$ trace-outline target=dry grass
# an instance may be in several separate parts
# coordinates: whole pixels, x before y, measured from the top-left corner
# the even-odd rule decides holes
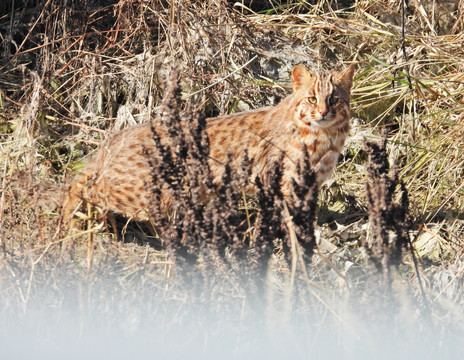
[[[21,352],[19,344],[26,340],[38,354],[67,354],[70,348],[94,358],[95,354],[84,348],[108,349],[109,354],[120,355],[136,346],[142,355],[188,353],[210,358],[228,351],[228,358],[302,356],[313,350],[328,357],[341,354],[358,358],[378,352],[394,356],[393,343],[401,354],[449,356],[460,346],[462,335],[464,192],[463,152],[464,118],[464,2],[410,1],[402,16],[402,0],[364,1],[183,1],[132,0],[107,3],[51,0],[34,2],[28,10],[10,0],[0,6],[0,170],[2,174],[0,204],[0,333],[5,354]],[[184,209],[196,209],[172,223],[168,248],[177,253],[176,261],[167,252],[145,244],[140,232],[127,230],[137,241],[115,241],[105,225],[89,217],[82,233],[69,236],[59,225],[59,204],[63,184],[79,170],[105,137],[123,128],[157,117],[165,91],[164,81],[174,64],[180,69],[183,116],[201,111],[211,116],[273,104],[290,91],[288,73],[299,62],[314,67],[339,68],[353,61],[358,63],[353,95],[353,130],[333,182],[319,195],[318,246],[314,247],[311,189],[300,189],[301,196],[286,209],[274,188],[265,189],[256,206],[238,208],[233,185],[208,209],[185,197]],[[366,160],[373,155],[362,146],[364,138],[378,143],[386,130],[386,149],[403,189],[384,173],[369,170],[370,202],[366,196]],[[182,234],[194,234],[189,249],[175,249]],[[190,265],[181,262],[187,253],[195,257]],[[397,204],[405,204],[404,188],[409,195],[409,210]],[[411,238],[416,256],[409,245],[398,240]],[[304,253],[295,243],[307,239]],[[392,267],[372,266],[393,260]],[[187,228],[188,216],[199,216]],[[272,243],[280,252],[271,257]],[[407,218],[395,217],[400,209]]]

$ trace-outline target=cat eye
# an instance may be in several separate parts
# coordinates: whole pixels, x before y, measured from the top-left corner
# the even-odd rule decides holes
[[[307,100],[310,104],[316,104],[317,102],[317,98],[315,97],[308,97]]]
[[[329,105],[335,105],[338,101],[339,99],[332,96],[332,97],[329,98]]]

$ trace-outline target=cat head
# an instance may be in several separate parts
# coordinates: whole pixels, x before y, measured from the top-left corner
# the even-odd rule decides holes
[[[312,126],[322,128],[326,128],[339,123],[349,120],[350,112],[349,102],[354,73],[355,64],[351,64],[348,68],[341,72],[331,71],[309,71],[304,67],[300,65],[296,66],[292,72],[292,79],[294,95],[294,103],[295,107],[294,120],[298,127]]]

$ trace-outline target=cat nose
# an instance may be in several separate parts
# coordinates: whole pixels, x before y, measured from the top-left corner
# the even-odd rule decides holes
[[[323,115],[323,117],[327,115],[328,111],[328,109],[324,107],[325,108],[319,108],[319,112],[322,117]]]

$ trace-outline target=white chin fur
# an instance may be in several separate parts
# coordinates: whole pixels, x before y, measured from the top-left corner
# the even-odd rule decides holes
[[[322,116],[318,119],[313,119],[309,120],[305,119],[300,119],[299,121],[306,126],[320,128],[324,128],[330,126],[331,120],[332,119],[323,118]]]
[[[321,128],[324,128],[330,126],[331,121],[328,119],[323,119],[321,116],[321,119],[315,120],[311,120],[310,124],[313,126]]]

